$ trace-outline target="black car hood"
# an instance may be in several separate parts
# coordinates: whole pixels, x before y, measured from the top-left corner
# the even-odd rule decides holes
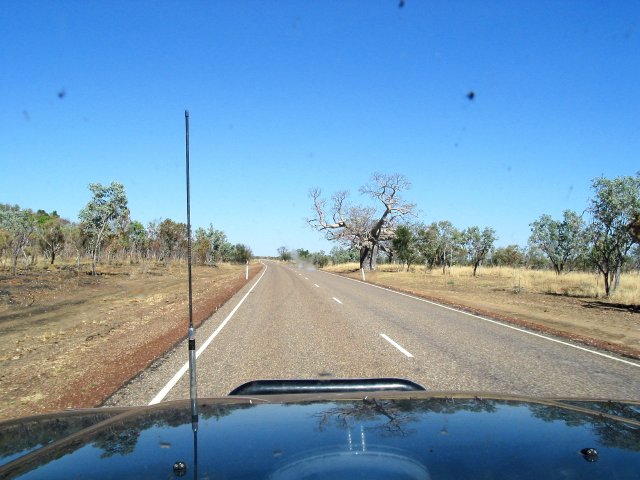
[[[485,395],[420,392],[394,392],[371,395],[366,393],[233,397],[200,400],[197,432],[193,431],[189,400],[146,407],[81,410],[0,422],[0,478],[204,478],[271,478],[275,479],[314,478],[541,479],[640,478],[640,403],[587,400],[539,399]]]

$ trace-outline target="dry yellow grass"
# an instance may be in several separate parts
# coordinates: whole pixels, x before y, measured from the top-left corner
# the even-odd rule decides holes
[[[472,267],[456,266],[448,268],[444,276],[441,269],[429,270],[422,266],[412,267],[410,272],[406,272],[403,268],[392,264],[378,265],[377,271],[366,274],[375,276],[377,280],[392,280],[392,284],[400,288],[409,288],[428,285],[437,286],[471,285],[488,291],[503,290],[510,290],[516,293],[520,291],[561,295],[571,297],[600,299],[605,297],[602,277],[594,273],[576,272],[564,273],[558,276],[552,271],[502,267],[479,267],[477,278],[472,276]],[[640,305],[640,272],[631,272],[621,276],[619,288],[611,296],[609,301],[629,305]],[[352,272],[360,268],[356,262],[329,266],[326,270],[338,273]]]

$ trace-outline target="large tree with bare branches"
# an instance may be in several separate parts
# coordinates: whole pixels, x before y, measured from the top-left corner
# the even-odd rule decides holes
[[[314,218],[307,220],[311,227],[323,233],[328,240],[336,241],[346,246],[358,248],[360,252],[360,268],[375,270],[378,252],[382,251],[389,252],[399,219],[414,212],[415,204],[404,202],[400,193],[410,187],[410,183],[402,174],[374,174],[370,182],[359,189],[360,193],[368,196],[379,204],[374,206],[351,205],[348,201],[348,191],[334,193],[331,198],[332,203],[329,207],[319,188],[313,188],[310,193],[313,203]]]

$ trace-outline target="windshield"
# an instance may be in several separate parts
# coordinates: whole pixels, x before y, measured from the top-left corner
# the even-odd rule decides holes
[[[640,5],[636,2],[439,2],[382,0],[311,2],[3,2],[0,21],[3,100],[0,125],[0,419],[83,407],[145,405],[190,397],[187,328],[194,325],[199,397],[222,397],[244,382],[262,379],[406,378],[430,391],[461,391],[532,396],[640,400],[640,252],[637,229],[640,218],[640,95]],[[187,144],[190,173],[190,215],[188,223],[185,169]],[[189,308],[188,263],[192,263],[193,291]]]

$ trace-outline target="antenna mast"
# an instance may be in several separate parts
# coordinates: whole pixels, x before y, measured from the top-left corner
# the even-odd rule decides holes
[[[186,147],[186,176],[187,198],[187,215],[188,257],[188,276],[189,308],[189,320],[188,337],[189,359],[190,393],[192,420],[192,426],[194,433],[197,431],[198,425],[197,396],[196,363],[195,332],[193,324],[192,293],[192,268],[190,206],[190,184],[189,161],[189,112],[185,109]]]

